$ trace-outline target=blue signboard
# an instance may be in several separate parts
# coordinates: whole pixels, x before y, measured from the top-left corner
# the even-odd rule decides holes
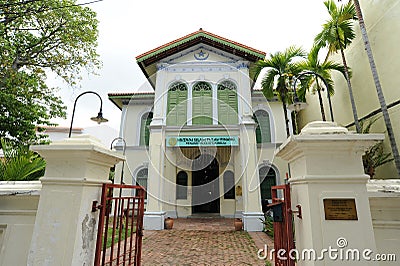
[[[188,147],[209,146],[239,146],[239,136],[166,136],[166,147]]]

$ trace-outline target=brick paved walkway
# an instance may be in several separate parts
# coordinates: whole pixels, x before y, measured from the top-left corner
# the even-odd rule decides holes
[[[260,260],[256,257],[258,249],[263,247],[263,243],[272,243],[264,233],[249,233],[242,231],[234,231],[233,219],[199,219],[175,219],[173,230],[151,231],[145,231],[142,254],[142,264],[146,266],[149,265],[246,265],[265,265],[265,261]],[[257,246],[253,239],[253,238],[256,238]]]

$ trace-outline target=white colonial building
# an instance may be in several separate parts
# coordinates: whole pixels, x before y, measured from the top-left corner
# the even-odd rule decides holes
[[[255,80],[249,71],[255,62],[265,57],[265,53],[200,29],[193,33],[149,51],[136,57],[138,64],[154,90],[150,92],[120,93],[110,93],[109,98],[122,112],[120,136],[126,141],[126,159],[123,183],[139,184],[147,188],[145,222],[145,229],[163,229],[165,217],[185,217],[214,214],[224,217],[243,217],[245,231],[262,231],[262,224],[259,218],[263,217],[261,201],[271,198],[270,189],[271,185],[283,183],[287,172],[287,162],[274,158],[274,151],[286,138],[286,134],[282,104],[275,99],[267,101],[259,90],[254,89]],[[117,168],[117,183],[119,173]]]

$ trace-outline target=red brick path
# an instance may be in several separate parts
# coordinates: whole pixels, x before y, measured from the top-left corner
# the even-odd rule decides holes
[[[259,248],[263,248],[264,244],[271,244],[271,241],[265,233],[249,233],[242,231],[234,231],[234,226],[233,219],[194,219],[175,219],[173,230],[151,231],[145,231],[142,254],[142,265],[198,265],[265,265],[265,261],[261,260],[257,258],[257,252]],[[253,237],[256,240],[255,244]]]

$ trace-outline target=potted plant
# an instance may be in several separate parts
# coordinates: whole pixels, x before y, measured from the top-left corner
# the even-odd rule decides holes
[[[174,222],[173,218],[168,217],[166,218],[164,224],[165,222],[165,229],[171,229],[173,228],[173,224]]]
[[[243,223],[242,219],[238,218],[235,218],[234,222],[235,230],[236,231],[241,231],[243,228]]]

